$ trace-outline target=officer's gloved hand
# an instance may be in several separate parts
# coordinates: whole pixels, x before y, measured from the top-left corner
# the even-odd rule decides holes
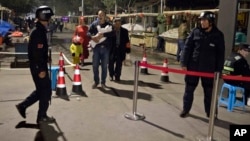
[[[75,53],[72,53],[72,56],[75,57]]]
[[[39,78],[44,78],[46,76],[46,72],[44,71],[42,71],[38,74]]]

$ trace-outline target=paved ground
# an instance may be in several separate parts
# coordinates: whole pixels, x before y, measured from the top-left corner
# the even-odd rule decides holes
[[[195,97],[190,116],[184,119],[178,116],[182,108],[182,98],[184,89],[183,74],[169,73],[170,84],[160,82],[161,72],[157,70],[148,69],[149,75],[139,75],[138,92],[138,99],[135,103],[133,100],[134,84],[134,66],[123,66],[122,82],[112,82],[108,80],[106,85],[110,87],[104,89],[99,86],[97,89],[92,89],[93,79],[91,63],[91,56],[86,62],[87,65],[81,70],[82,85],[83,89],[86,93],[87,97],[83,97],[76,95],[71,95],[69,101],[58,98],[53,94],[52,102],[48,112],[48,114],[56,118],[57,124],[47,125],[43,125],[41,129],[38,129],[35,123],[37,110],[37,104],[27,109],[27,118],[23,120],[16,110],[14,105],[21,101],[34,89],[34,85],[28,69],[2,69],[8,67],[4,62],[0,71],[0,109],[0,135],[2,141],[14,141],[18,140],[25,141],[29,141],[33,140],[38,141],[84,141],[126,141],[130,140],[139,141],[194,141],[199,139],[208,135],[209,120],[205,115],[203,104],[203,92],[200,85],[195,92]],[[232,112],[228,112],[225,107],[219,107],[218,120],[215,120],[213,135],[215,140],[220,141],[229,141],[229,124],[250,124],[250,109],[248,106],[244,112],[239,107]],[[71,32],[64,33],[56,33],[54,37],[58,42],[54,45],[53,52],[57,52],[62,51],[71,61],[67,48],[70,42]],[[147,58],[149,63],[156,65],[162,65],[162,58],[166,57],[173,62],[175,58],[164,53],[156,53],[148,51],[150,57]],[[71,67],[67,67],[65,76],[67,93],[71,94],[72,85],[71,81],[75,71]],[[133,115],[135,110],[137,114],[144,114],[145,120],[130,120],[125,117],[126,114]],[[134,54],[131,57],[133,61],[142,59],[140,48],[133,47]],[[57,65],[59,57],[58,54],[53,54],[53,64]],[[169,68],[178,68],[180,67],[170,62]],[[155,59],[154,55],[161,59]]]

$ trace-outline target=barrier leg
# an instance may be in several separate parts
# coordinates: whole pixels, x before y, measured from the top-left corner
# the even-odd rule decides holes
[[[137,113],[137,99],[138,89],[138,85],[139,69],[139,61],[137,61],[135,62],[135,66],[134,81],[134,86],[133,101],[133,109],[132,114],[125,114],[125,116],[127,119],[134,120],[141,120],[145,119],[145,116],[143,114]]]
[[[215,72],[214,75],[213,91],[212,95],[211,104],[210,115],[209,120],[209,124],[208,133],[206,137],[199,137],[198,141],[212,141],[213,139],[214,123],[215,118],[215,114],[217,114],[217,108],[216,104],[217,106],[218,88],[219,84],[220,74],[219,72]]]
[[[215,72],[214,77],[213,91],[211,105],[210,113],[209,126],[207,138],[210,141],[214,140],[213,139],[213,135],[214,125],[215,115],[217,112],[217,108],[216,104],[217,106],[218,88],[219,84],[220,74],[219,72]]]

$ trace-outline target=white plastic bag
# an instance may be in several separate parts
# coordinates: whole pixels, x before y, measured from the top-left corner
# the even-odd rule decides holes
[[[126,54],[126,55],[125,59],[123,63],[124,63],[124,66],[132,66],[132,61],[130,55],[130,53]]]

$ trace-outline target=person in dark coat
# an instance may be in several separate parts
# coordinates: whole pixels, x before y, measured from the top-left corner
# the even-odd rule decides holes
[[[224,35],[215,25],[215,14],[209,11],[205,11],[200,14],[199,18],[200,22],[200,26],[194,28],[189,35],[186,40],[184,48],[181,57],[180,63],[183,70],[192,71],[211,73],[217,72],[221,72],[223,68],[225,52],[225,48]],[[213,88],[213,78],[195,76],[189,75],[185,75],[185,90],[183,98],[183,109],[181,113],[180,112],[180,117],[184,118],[188,115],[191,109],[194,97],[194,92],[199,82],[199,79],[201,79],[201,84],[203,88],[204,94],[204,105],[207,118],[210,116],[210,110],[211,100]]]
[[[120,81],[120,78],[122,70],[122,64],[125,59],[126,55],[126,53],[130,53],[130,42],[128,32],[128,30],[122,27],[121,24],[121,18],[118,17],[114,19],[115,36],[112,37],[114,37],[111,50],[110,51],[109,66],[109,70],[110,80],[113,81],[114,77],[116,81]]]
[[[178,64],[180,60],[181,52],[184,47],[186,38],[187,38],[189,30],[188,32],[188,29],[187,20],[182,20],[182,23],[179,25],[178,30],[178,36],[177,47],[178,47],[176,55],[177,58],[176,59],[177,62],[176,63]]]
[[[227,58],[226,59],[224,65],[223,74],[226,75],[243,76],[250,77],[250,70],[249,65],[246,59],[249,54],[250,49],[250,45],[245,43],[240,43],[242,44],[236,45],[236,52],[232,52],[230,56]],[[232,85],[242,87],[245,89],[245,104],[246,106],[248,102],[248,98],[250,94],[250,83],[249,81],[245,81],[231,80],[225,79],[224,82],[225,82]],[[250,99],[249,102],[250,104]]]
[[[37,124],[42,123],[40,122],[45,122],[49,123],[54,121],[55,119],[47,116],[47,111],[49,106],[49,102],[51,99],[51,82],[49,77],[48,68],[49,59],[48,52],[48,47],[47,32],[47,28],[50,18],[54,15],[52,9],[47,6],[40,6],[36,11],[36,19],[37,17],[36,27],[31,31],[30,36],[28,47],[28,55],[30,66],[30,70],[36,89],[23,101],[17,105],[16,106],[17,109],[20,114],[23,118],[26,118],[26,109],[30,106],[39,101],[39,107],[37,117],[37,121],[36,119]]]

